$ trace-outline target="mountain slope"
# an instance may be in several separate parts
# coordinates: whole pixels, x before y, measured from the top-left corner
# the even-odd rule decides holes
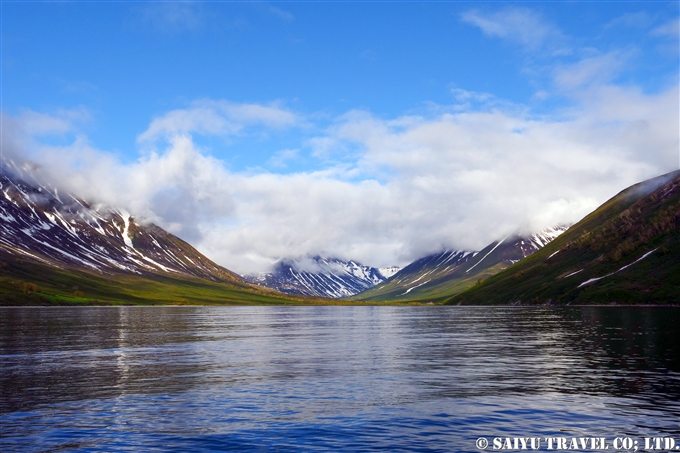
[[[556,227],[547,229],[540,233],[525,235],[515,234],[490,244],[479,252],[459,251],[447,251],[421,258],[405,267],[388,280],[353,297],[352,300],[375,301],[402,300],[436,300],[462,292],[472,286],[480,279],[486,278],[540,249],[564,231],[567,227]]]
[[[290,301],[291,297],[246,283],[236,274],[214,263],[185,242],[153,224],[142,225],[124,211],[101,205],[93,206],[79,198],[35,181],[29,168],[21,168],[8,161],[3,161],[0,171],[0,276],[2,283],[0,290],[0,303],[29,303],[41,294],[43,302],[61,298],[117,300],[130,302],[205,303],[212,301],[252,301],[278,303]]]
[[[127,212],[104,206],[91,206],[83,200],[55,189],[20,179],[5,170],[0,175],[0,247],[10,254],[20,254],[54,266],[80,266],[103,273],[121,271],[139,274],[166,272],[205,278],[216,281],[236,282],[241,280],[237,275],[217,265],[205,257],[187,243],[152,224],[140,226]]]
[[[285,293],[334,298],[338,298],[350,296],[365,290],[387,279],[378,269],[363,265],[354,261],[343,261],[338,259],[316,256],[294,259],[283,260],[276,264],[272,272],[244,277],[248,282],[275,289]],[[394,272],[394,268],[387,268],[386,273]]]
[[[680,303],[680,170],[637,184],[623,191],[608,201],[542,250],[464,293],[449,299],[447,303],[462,304],[559,303],[563,304],[638,303],[663,304]]]

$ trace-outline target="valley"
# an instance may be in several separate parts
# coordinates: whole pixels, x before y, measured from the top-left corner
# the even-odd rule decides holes
[[[0,175],[0,279],[0,303],[5,305],[48,304],[374,304],[397,303],[506,304],[678,303],[680,299],[680,240],[677,233],[680,216],[680,172],[675,172],[629,187],[572,227],[559,225],[536,233],[515,233],[493,242],[478,251],[447,250],[417,259],[403,268],[393,267],[378,269],[357,262],[319,256],[310,256],[280,260],[269,272],[242,277],[210,260],[189,244],[150,222],[140,222],[125,210],[86,201],[35,180],[30,171],[7,160]]]

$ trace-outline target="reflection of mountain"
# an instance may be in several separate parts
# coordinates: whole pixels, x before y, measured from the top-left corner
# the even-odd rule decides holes
[[[344,384],[354,404],[358,388],[367,389],[367,397],[396,398],[405,396],[377,384],[389,378],[417,377],[405,391],[420,401],[453,398],[539,396],[551,395],[636,397],[637,401],[662,402],[656,409],[680,415],[680,343],[676,341],[680,310],[676,308],[610,307],[522,307],[510,310],[502,307],[439,309],[416,307],[380,311],[372,307],[354,307],[350,310],[315,306],[286,311],[274,306],[232,310],[188,307],[41,308],[3,307],[0,334],[5,372],[0,373],[0,413],[25,412],[65,402],[115,399],[124,395],[153,399],[153,394],[168,395],[205,391],[216,398],[267,398],[271,404],[274,397],[264,391],[247,394],[243,389],[285,388],[295,396],[301,382],[323,393],[332,378],[341,389]],[[219,413],[220,408],[206,401],[207,406]],[[284,391],[279,398],[288,399]]]
[[[246,283],[236,274],[216,264],[185,242],[155,225],[138,222],[125,211],[100,204],[94,204],[36,181],[29,169],[16,167],[11,161],[3,161],[0,167],[0,246],[1,258],[0,267],[3,283],[0,287],[0,303],[16,303],[83,302],[96,299],[135,302],[257,302],[277,303],[283,295]]]
[[[245,277],[247,281],[287,293],[336,298],[351,296],[367,289],[385,280],[387,276],[382,275],[382,270],[360,264],[354,261],[345,261],[337,259],[316,256],[300,258],[293,260],[283,260],[277,263],[271,272],[262,274]],[[387,268],[383,271],[391,276],[398,269],[392,268]]]
[[[0,373],[1,413],[24,412],[41,407],[71,401],[91,401],[99,399],[115,399],[125,395],[184,392],[202,382],[199,373],[208,370],[206,364],[196,361],[165,360],[173,350],[173,345],[190,345],[205,338],[196,317],[188,316],[188,308],[178,307],[111,307],[62,307],[57,310],[35,307],[4,307],[2,312],[1,335],[2,353],[11,358],[3,359],[3,366],[13,369],[11,373]],[[154,385],[139,385],[151,379]],[[26,360],[27,357],[41,357],[35,360]],[[27,339],[25,332],[31,333]]]
[[[680,170],[675,172],[637,184],[619,193],[543,249],[468,291],[449,300],[453,304],[560,303],[594,304],[599,303],[631,303],[680,304],[680,201]]]
[[[565,231],[566,227],[558,226],[533,234],[522,235],[516,234],[490,244],[480,252],[458,251],[447,251],[427,256],[416,261],[403,268],[390,279],[352,298],[356,300],[377,301],[400,300],[432,300],[441,299],[463,291],[473,285],[480,279],[485,278],[530,255],[544,246]]]

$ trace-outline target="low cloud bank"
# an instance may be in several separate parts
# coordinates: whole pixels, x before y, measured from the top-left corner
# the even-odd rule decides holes
[[[27,112],[14,117],[4,116],[2,144],[5,158],[38,162],[42,177],[86,198],[120,206],[179,235],[219,263],[239,273],[262,271],[280,258],[317,254],[355,260],[374,266],[403,265],[426,254],[449,248],[475,250],[518,228],[535,229],[578,220],[626,186],[678,168],[678,87],[651,96],[632,88],[590,84],[574,95],[578,105],[549,117],[536,116],[516,107],[460,111],[456,106],[442,106],[436,114],[385,119],[364,111],[351,111],[322,125],[277,105],[256,105],[204,100],[154,119],[138,139],[141,149],[137,162],[124,163],[113,154],[93,147],[78,131],[77,120],[86,114],[81,111],[45,113]],[[265,170],[236,172],[195,142],[195,135],[247,134],[248,128],[294,128],[306,123],[295,151],[286,153],[285,159],[313,158],[317,169],[283,174]],[[70,134],[74,137],[67,145],[55,146],[46,139],[52,134]]]

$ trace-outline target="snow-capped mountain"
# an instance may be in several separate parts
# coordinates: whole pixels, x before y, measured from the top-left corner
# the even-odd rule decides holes
[[[381,275],[387,279],[388,279],[394,275],[401,270],[401,268],[396,266],[392,266],[390,267],[386,267],[378,268],[379,271]]]
[[[257,275],[245,276],[246,281],[278,290],[286,293],[335,298],[351,296],[372,287],[388,278],[378,269],[355,262],[317,256],[294,259],[287,259],[279,261],[271,272]],[[385,273],[393,275],[398,268],[384,268]]]
[[[540,232],[528,235],[519,235],[514,238],[517,248],[522,251],[523,257],[525,257],[537,251],[542,248],[567,230],[569,226],[560,225],[546,228]]]
[[[434,298],[460,293],[480,278],[485,278],[530,255],[540,249],[567,230],[567,226],[556,226],[537,233],[525,235],[519,234],[510,235],[499,241],[495,241],[480,251],[456,251],[450,250],[426,256],[413,262],[399,271],[390,279],[358,295],[353,299],[362,300],[388,300]]]
[[[571,304],[672,305],[680,302],[680,212],[680,169],[642,182],[625,189],[604,203],[536,254],[497,274],[494,278],[475,286],[471,290],[448,299],[447,303],[458,304],[567,305]]]
[[[155,225],[138,223],[127,211],[103,205],[92,205],[77,197],[36,181],[29,167],[21,167],[5,159],[0,168],[0,251],[60,268],[75,267],[103,274],[118,273],[188,275],[217,281],[242,282],[239,276],[214,263],[185,242]]]

